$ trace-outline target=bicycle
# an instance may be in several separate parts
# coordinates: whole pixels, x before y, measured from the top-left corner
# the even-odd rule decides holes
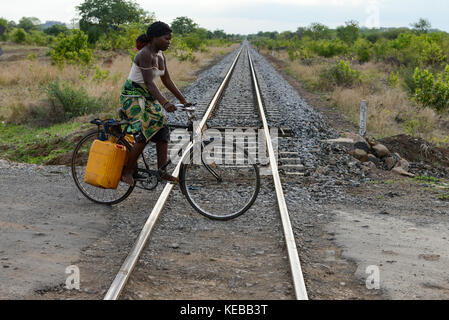
[[[224,153],[210,157],[210,151],[214,138],[195,141],[195,136],[193,130],[195,107],[188,107],[178,104],[177,109],[189,113],[189,125],[182,125],[168,124],[169,129],[182,129],[190,135],[190,147],[183,154],[183,150],[189,142],[183,146],[177,154],[181,157],[182,162],[179,173],[179,183],[181,191],[193,208],[205,217],[216,220],[227,220],[235,218],[241,215],[251,207],[256,199],[260,188],[260,181],[259,168],[247,152],[238,144],[233,141],[231,145],[227,145]],[[162,171],[169,165],[170,161],[159,170],[152,170],[144,151],[139,158],[137,168],[134,174],[135,184],[130,186],[120,181],[117,189],[106,189],[95,187],[84,182],[84,173],[90,149],[95,139],[110,140],[131,150],[133,142],[128,134],[130,127],[130,122],[122,112],[120,116],[121,120],[109,119],[104,120],[96,119],[89,122],[98,127],[87,134],[79,141],[74,150],[71,164],[73,178],[78,189],[91,201],[102,204],[112,205],[122,202],[131,194],[135,187],[150,191],[155,189],[161,180],[160,176]],[[199,161],[195,161],[195,154],[200,151]]]

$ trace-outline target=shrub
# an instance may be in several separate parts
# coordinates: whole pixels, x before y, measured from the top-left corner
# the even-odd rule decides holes
[[[345,43],[340,40],[320,40],[313,43],[312,44],[312,48],[315,53],[320,56],[327,57],[335,57],[335,56],[347,54],[349,50],[349,47]]]
[[[95,70],[95,73],[92,79],[93,81],[97,82],[101,82],[105,80],[109,77],[110,73],[110,71],[108,70],[102,70],[98,65]]]
[[[322,71],[320,75],[320,80],[322,84],[334,86],[352,87],[355,84],[360,82],[360,74],[358,71],[351,69],[349,62],[343,60],[339,60],[337,64],[329,69]]]
[[[447,65],[444,71],[435,77],[433,73],[429,72],[427,69],[423,70],[417,67],[414,74],[414,79],[416,87],[415,92],[415,100],[419,103],[424,106],[429,106],[434,108],[439,111],[449,109],[449,65]]]
[[[56,43],[54,47],[50,52],[51,56],[52,63],[61,64],[65,62],[70,63],[81,63],[86,65],[90,63],[92,59],[92,50],[88,48],[88,37],[81,30],[75,29],[68,34],[60,33],[56,39]]]
[[[33,61],[37,58],[37,54],[36,53],[32,53],[28,55],[27,58],[28,60]]]
[[[36,30],[32,30],[27,38],[27,42],[31,44],[35,44],[39,46],[47,46],[49,43],[51,38],[44,33],[40,31]]]
[[[62,114],[58,122],[63,122],[78,116],[94,113],[99,111],[105,107],[105,100],[101,98],[90,97],[84,88],[76,89],[71,86],[70,83],[60,83],[59,79],[56,80],[47,84],[44,88],[47,94],[53,112]]]
[[[392,71],[389,76],[388,81],[388,83],[391,87],[396,88],[399,86],[399,74],[398,72],[394,72]]]
[[[434,65],[439,66],[444,62],[447,58],[440,46],[437,43],[433,42],[426,42],[420,56],[420,61],[423,65],[430,66]]]
[[[290,48],[287,50],[288,54],[289,60],[293,62],[294,61],[298,59],[300,55],[299,51],[296,50],[292,48]]]
[[[27,37],[27,33],[21,28],[16,28],[11,32],[10,36],[10,40],[15,43],[23,43],[26,41]]]
[[[369,61],[371,59],[372,51],[371,45],[367,40],[363,39],[358,39],[354,44],[354,45],[353,49],[357,56],[360,63],[364,63]]]
[[[172,44],[172,49],[176,58],[181,61],[187,61],[185,60],[193,61],[195,58],[193,54],[193,50],[180,38],[174,38]]]

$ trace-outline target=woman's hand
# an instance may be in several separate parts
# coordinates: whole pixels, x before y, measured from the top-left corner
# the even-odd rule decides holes
[[[164,107],[165,110],[170,113],[175,112],[177,109],[175,105],[169,102],[165,104]]]
[[[179,102],[184,105],[184,107],[188,108],[186,107],[190,107],[194,104],[188,102],[185,100]]]

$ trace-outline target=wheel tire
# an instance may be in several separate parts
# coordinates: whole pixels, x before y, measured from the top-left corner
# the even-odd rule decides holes
[[[219,212],[219,210],[223,209],[221,205],[219,205],[211,211],[205,204],[199,203],[198,198],[194,191],[195,186],[190,177],[194,176],[198,177],[202,174],[207,176],[207,168],[203,165],[194,164],[190,161],[189,163],[182,164],[180,171],[180,185],[181,189],[188,201],[194,209],[205,217],[215,220],[224,220],[222,221],[233,219],[245,213],[254,203],[258,195],[260,187],[260,178],[258,166],[255,164],[248,164],[248,172],[250,172],[249,176],[252,177],[253,186],[248,186],[248,190],[250,190],[250,195],[240,203],[236,205],[235,209],[229,212]],[[217,193],[212,184],[218,185],[220,183],[232,183],[232,178],[241,177],[241,173],[235,173],[229,175],[230,180],[222,182],[212,181],[211,185],[205,185],[209,179],[199,179],[197,185],[200,185],[205,190],[204,197],[207,197],[207,192],[212,192],[208,197],[213,199],[214,195],[219,198],[221,195]],[[224,196],[229,197],[228,199],[234,199],[229,195],[234,191],[239,195],[243,194],[241,185],[239,186],[240,190],[234,190],[232,186],[228,186],[224,192]],[[219,172],[223,167],[226,171],[225,165],[215,165],[214,171]],[[192,158],[193,149],[188,157]],[[214,176],[209,171],[210,177]],[[244,152],[245,156],[248,157],[247,153]],[[205,200],[211,203],[214,201]]]

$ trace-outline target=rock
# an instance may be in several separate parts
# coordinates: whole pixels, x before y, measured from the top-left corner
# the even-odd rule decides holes
[[[396,167],[392,169],[392,172],[394,172],[401,175],[410,177],[414,177],[415,175],[410,173],[406,171],[401,167]]]
[[[373,146],[374,154],[379,158],[383,158],[388,156],[391,154],[387,147],[381,144],[375,144],[377,145]]]
[[[368,161],[376,166],[379,164],[379,159],[375,156],[371,154],[368,154]]]
[[[397,153],[393,153],[393,155],[397,160],[398,161],[402,159],[402,157]]]
[[[359,141],[354,144],[354,149],[359,149],[365,151],[367,153],[369,152],[371,148],[369,144],[364,140],[363,141]]]
[[[336,143],[347,148],[349,150],[353,150],[354,148],[354,140],[349,138],[337,138],[339,139],[334,139],[322,140],[322,142],[332,143]]]
[[[392,170],[395,166],[397,162],[395,158],[393,157],[387,157],[384,162],[385,162],[385,167],[386,165],[387,170]]]
[[[375,163],[369,160],[365,165],[369,167],[371,169],[375,168],[377,167]]]
[[[179,244],[177,243],[173,243],[169,245],[170,248],[177,249],[179,248]]]
[[[409,162],[406,160],[405,159],[401,159],[395,166],[396,167],[400,167],[406,171],[408,172],[410,168]]]
[[[366,140],[369,144],[371,147],[375,146],[377,143],[375,139],[373,139],[375,138],[370,136],[366,138]]]
[[[367,162],[368,160],[368,153],[361,149],[355,149],[353,153],[354,157],[362,162]]]

